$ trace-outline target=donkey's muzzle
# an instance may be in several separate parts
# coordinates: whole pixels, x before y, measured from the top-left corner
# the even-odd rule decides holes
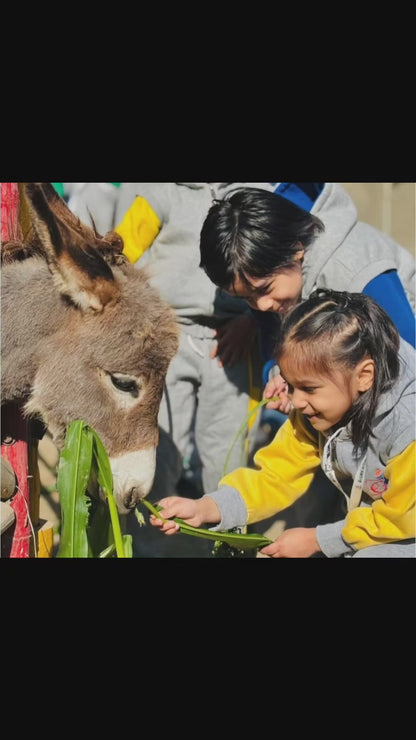
[[[121,513],[126,513],[137,505],[142,499],[146,497],[150,490],[154,479],[156,463],[156,447],[135,451],[116,458],[110,458],[110,464],[112,469],[114,494],[118,508]]]

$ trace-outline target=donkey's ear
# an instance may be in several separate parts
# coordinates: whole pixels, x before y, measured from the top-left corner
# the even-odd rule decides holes
[[[59,290],[84,310],[102,311],[107,303],[116,301],[119,296],[119,290],[111,269],[98,251],[100,239],[94,234],[93,230],[81,223],[58,194],[50,183],[27,183],[25,188],[26,198],[33,227],[44,251],[50,269]]]
[[[45,199],[49,207],[59,219],[65,222],[67,226],[77,230],[88,232],[90,229],[84,224],[78,218],[68,207],[65,201],[58,193],[51,183],[26,183],[26,190],[27,190],[33,187],[42,191]]]

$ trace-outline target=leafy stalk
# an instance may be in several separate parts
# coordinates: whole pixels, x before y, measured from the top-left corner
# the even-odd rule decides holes
[[[213,531],[202,528],[197,528],[190,525],[180,518],[174,517],[173,519],[179,526],[179,530],[181,533],[227,543],[232,547],[242,550],[254,548],[261,548],[273,542],[271,540],[262,535],[254,534],[242,534],[226,532]],[[158,505],[154,506],[146,499],[142,499],[141,503],[145,505],[151,513],[163,521],[167,521],[162,518],[159,512],[162,507]]]
[[[118,513],[113,493],[113,478],[107,453],[97,433],[81,420],[76,420],[67,427],[65,444],[60,456],[57,483],[61,507],[61,533],[58,557],[95,557],[98,550],[107,545],[97,557],[103,558],[111,556],[115,549],[118,558],[132,557],[131,535],[122,535]],[[88,482],[95,477],[105,495],[109,507],[104,509],[103,501],[92,499],[87,493]],[[111,532],[109,526],[109,516],[111,523]]]
[[[181,533],[199,537],[225,543],[239,550],[246,550],[252,548],[261,548],[273,542],[263,535],[213,531],[202,528],[196,528],[188,524],[180,518],[174,517],[173,519],[179,526],[179,530]],[[247,425],[252,415],[258,412],[260,408],[271,401],[279,400],[279,396],[275,396],[271,398],[264,399],[255,406],[247,416],[239,428],[234,438],[228,451],[223,470],[222,477],[226,474],[228,467],[230,456],[235,444]],[[159,514],[162,507],[158,505],[154,506],[146,499],[142,499],[141,503],[147,507],[149,511],[157,517],[165,521]]]
[[[59,492],[62,516],[61,526],[60,545],[57,558],[67,557],[88,557],[89,549],[86,531],[89,513],[88,508],[88,501],[86,493],[92,462],[92,434],[84,431],[84,425],[82,421],[76,421],[68,426],[64,448],[61,452],[57,480],[57,488]]]
[[[101,440],[96,432],[92,430],[94,441],[94,446],[98,471],[98,483],[105,494],[108,502],[111,523],[114,537],[114,541],[117,557],[122,558],[126,557],[120,525],[117,508],[113,493],[113,481],[111,468],[107,453]]]

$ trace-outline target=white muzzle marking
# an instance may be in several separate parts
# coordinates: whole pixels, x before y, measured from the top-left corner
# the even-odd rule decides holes
[[[155,447],[129,453],[116,458],[110,458],[110,464],[113,477],[114,491],[114,495],[122,498],[124,494],[127,494],[133,487],[138,490],[140,498],[145,497],[149,492],[153,482],[155,472],[156,460],[156,448]]]

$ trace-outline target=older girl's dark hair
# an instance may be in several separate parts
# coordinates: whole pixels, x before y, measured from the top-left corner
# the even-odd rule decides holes
[[[374,381],[372,387],[360,395],[342,421],[343,425],[350,422],[351,434],[355,455],[364,450],[372,433],[372,427],[380,395],[391,388],[398,376],[400,367],[398,353],[400,341],[399,333],[387,313],[370,297],[364,294],[333,291],[326,289],[320,289],[311,294],[310,298],[300,304],[288,314],[283,323],[281,336],[276,352],[277,361],[284,355],[290,356],[290,362],[310,368],[319,373],[330,374],[336,369],[352,370],[362,360],[368,357],[374,360]]]
[[[243,188],[221,201],[214,201],[203,224],[200,236],[200,265],[214,284],[223,289],[227,290],[233,287],[237,277],[246,282],[246,274],[252,277],[264,278],[274,274],[278,268],[289,266],[294,260],[295,253],[301,248],[306,248],[325,227],[321,220],[280,195],[257,188]]]

